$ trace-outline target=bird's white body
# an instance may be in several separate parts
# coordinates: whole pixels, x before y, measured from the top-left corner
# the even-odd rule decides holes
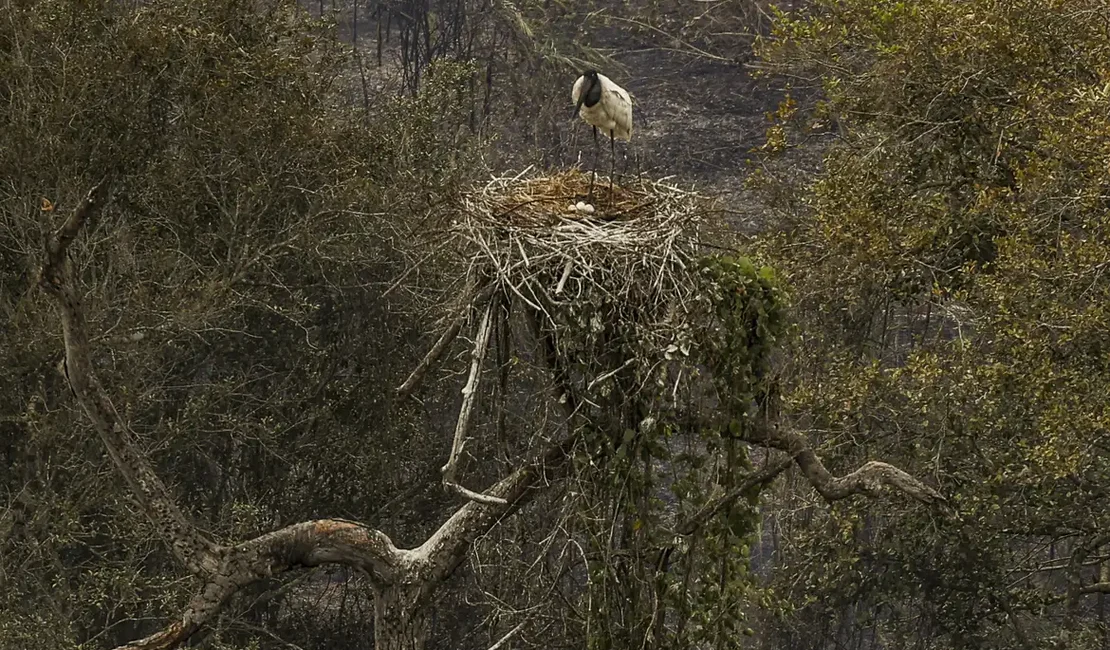
[[[629,93],[602,74],[596,74],[601,86],[600,100],[592,106],[588,106],[584,103],[580,106],[579,113],[583,120],[613,138],[630,141],[632,132],[632,102]],[[575,82],[572,92],[572,102],[578,104],[583,94],[588,91],[586,76],[581,76]]]

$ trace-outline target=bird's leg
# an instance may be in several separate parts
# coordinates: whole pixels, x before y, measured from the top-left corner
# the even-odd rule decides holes
[[[615,139],[613,130],[610,130],[611,158],[611,169],[609,177],[609,184],[610,204],[612,204],[613,186],[613,178],[615,171]]]
[[[623,177],[627,173],[630,153],[632,147],[631,142],[627,142],[625,146],[625,152],[622,165],[622,169],[620,174],[618,178]]]
[[[600,147],[598,137],[598,130],[596,126],[592,128],[595,142],[595,156],[592,169],[589,190],[587,198],[587,202],[592,202],[592,195],[596,174],[596,168]]]

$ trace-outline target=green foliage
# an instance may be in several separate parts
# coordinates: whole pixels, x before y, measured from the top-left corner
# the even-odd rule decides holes
[[[602,292],[582,295],[561,311],[560,353],[572,363],[573,375],[594,378],[615,367],[621,369],[606,386],[586,383],[583,393],[588,403],[602,406],[591,417],[579,455],[572,530],[585,536],[590,579],[583,595],[590,606],[583,625],[589,630],[588,647],[602,649],[636,647],[651,642],[673,647],[744,648],[749,629],[748,606],[766,599],[750,573],[750,550],[758,537],[759,513],[757,488],[713,518],[687,542],[677,545],[671,527],[738,483],[751,468],[744,446],[733,438],[742,432],[704,425],[704,392],[714,392],[726,425],[731,420],[733,429],[749,426],[771,393],[773,355],[786,331],[786,295],[770,267],[758,267],[747,258],[709,257],[692,261],[682,281],[692,283],[695,300],[684,307],[685,321],[676,325],[669,305],[649,314],[636,309],[643,303]],[[673,336],[662,343],[651,317],[663,319]]]
[[[936,481],[954,505],[953,521],[938,524],[913,511],[886,508],[845,540],[826,536],[813,523],[799,533],[781,579],[806,586],[795,600],[816,599],[806,614],[814,624],[833,615],[851,618],[862,602],[871,616],[855,624],[895,639],[911,631],[900,622],[910,611],[924,616],[914,627],[954,648],[1043,647],[1058,636],[1084,629],[1088,596],[1065,609],[1048,603],[1066,601],[1073,584],[1097,579],[1098,570],[1072,568],[1056,559],[1097,540],[1108,521],[1099,503],[1109,474],[1106,400],[1110,362],[1102,343],[1110,326],[1110,289],[1102,272],[1110,254],[1109,210],[1110,121],[1105,110],[1110,69],[1110,33],[1105,22],[1090,19],[1101,3],[1046,0],[884,2],[827,0],[794,14],[781,13],[761,52],[771,66],[799,78],[820,78],[821,101],[779,121],[786,148],[834,123],[840,137],[826,147],[823,170],[804,188],[802,205],[786,205],[789,228],[765,240],[765,253],[796,289],[800,337],[791,343],[786,405],[827,441],[826,455],[849,466],[877,456]],[[831,559],[822,566],[804,561],[815,553]],[[831,545],[847,542],[852,550],[841,557]],[[856,603],[836,611],[819,603]]]
[[[699,342],[703,358],[708,367],[720,398],[733,419],[730,427],[734,429],[748,427],[765,404],[770,391],[773,353],[781,344],[785,332],[787,300],[771,266],[757,268],[748,258],[710,257],[703,262],[704,279],[703,290],[712,302],[716,317],[714,325],[700,332]],[[741,430],[733,430],[729,434],[740,435]]]

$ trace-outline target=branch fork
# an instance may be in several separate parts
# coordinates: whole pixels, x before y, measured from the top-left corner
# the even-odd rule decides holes
[[[488,300],[483,311],[471,356],[471,363],[467,381],[462,391],[463,399],[456,425],[452,446],[447,462],[441,469],[444,486],[453,491],[469,499],[483,503],[503,505],[507,503],[503,498],[480,494],[467,489],[458,483],[456,478],[458,461],[466,444],[466,437],[470,424],[470,419],[476,404],[482,366],[491,341],[492,317],[496,301]]]

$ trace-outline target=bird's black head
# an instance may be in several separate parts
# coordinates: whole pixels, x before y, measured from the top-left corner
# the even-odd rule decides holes
[[[576,115],[584,103],[588,108],[596,105],[601,97],[601,84],[598,77],[599,73],[595,70],[591,69],[587,69],[581,75],[585,80],[583,90],[578,99],[575,111]]]

